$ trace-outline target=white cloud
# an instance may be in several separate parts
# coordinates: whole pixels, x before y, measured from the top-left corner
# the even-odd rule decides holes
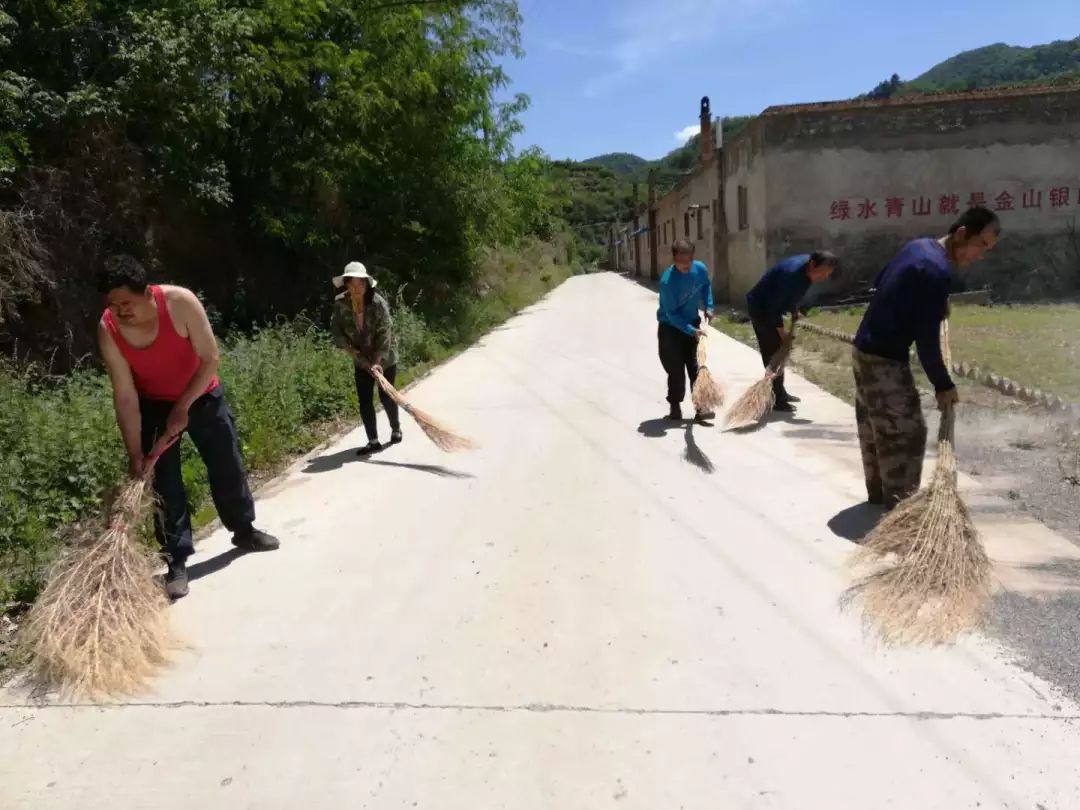
[[[693,124],[695,125],[688,126],[674,133],[675,139],[679,145],[685,145],[692,137],[700,132],[700,124]]]
[[[586,82],[584,89],[586,96],[594,97],[643,72],[667,58],[675,59],[686,68],[688,78],[693,78],[696,56],[692,46],[710,45],[714,47],[721,34],[729,36],[782,21],[803,0],[671,0],[660,6],[652,0],[620,0],[619,13],[612,23],[612,30],[600,51],[609,55],[609,68]]]

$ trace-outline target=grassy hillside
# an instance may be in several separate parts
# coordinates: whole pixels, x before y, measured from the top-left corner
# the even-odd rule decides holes
[[[700,154],[700,135],[695,135],[685,144],[657,160],[650,161],[633,154],[622,152],[605,154],[579,162],[568,161],[553,163],[556,184],[568,190],[571,202],[564,216],[578,237],[585,254],[582,258],[587,263],[600,261],[606,254],[608,222],[628,220],[633,210],[633,183],[639,183],[639,200],[644,203],[647,199],[647,183],[650,172],[656,170],[658,193],[662,195],[675,186],[681,177],[697,164]],[[753,117],[725,117],[718,122],[724,143],[734,137]]]
[[[584,255],[580,258],[587,264],[599,262],[606,254],[608,226],[612,221],[628,219],[633,208],[632,181],[604,166],[586,162],[561,161],[552,163],[553,182],[568,192],[569,205],[562,215],[576,236]],[[645,198],[645,188],[640,189],[641,199]]]
[[[655,169],[657,173],[658,188],[661,194],[673,187],[680,177],[697,163],[700,152],[700,135],[694,135],[686,144],[673,150],[660,159],[650,161],[630,153],[612,153],[590,158],[580,163],[587,165],[604,167],[628,182],[646,183],[651,170]],[[750,116],[733,116],[720,119],[722,142],[728,142],[754,117]]]
[[[1012,46],[1000,43],[961,53],[939,64],[912,80],[903,82],[897,74],[878,85],[868,96],[875,98],[887,98],[892,96],[920,93],[953,92],[1019,84],[1052,84],[1080,82],[1080,37],[1070,40],[1063,40],[1031,47]]]
[[[581,162],[586,165],[604,167],[620,177],[633,181],[645,182],[651,162],[634,154],[620,152],[601,155]]]

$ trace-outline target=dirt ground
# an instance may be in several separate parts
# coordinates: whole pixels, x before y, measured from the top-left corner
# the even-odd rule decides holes
[[[1009,511],[1025,513],[1080,546],[1080,425],[1068,423],[1041,410],[969,381],[958,381],[962,402],[956,429],[956,450],[961,469],[978,479],[988,492],[1003,498]],[[1052,563],[1057,579],[1071,585],[1054,594],[1022,594],[1004,591],[995,594],[988,617],[988,630],[1004,643],[1018,663],[1080,701],[1080,600],[1080,568],[1071,563]],[[849,345],[832,339],[804,333],[797,345],[793,362],[799,373],[849,402],[854,400]],[[918,369],[916,378],[924,392],[923,407],[928,418],[931,444],[937,428],[937,412],[929,384]]]
[[[967,380],[957,380],[962,402],[956,429],[956,450],[962,470],[978,478],[988,491],[1011,502],[1017,511],[1025,512],[1080,546],[1080,424],[1069,423],[1043,410]],[[848,402],[854,402],[854,389],[850,360],[851,347],[844,342],[804,331],[798,337],[791,364],[796,372]],[[931,429],[931,440],[936,429],[936,411],[930,385],[915,361],[916,381],[924,393],[923,404]],[[756,345],[750,327],[730,318],[718,318],[714,325],[749,345]]]
[[[956,453],[962,470],[978,479],[989,492],[1011,502],[1017,510],[1027,513],[1080,546],[1080,434],[1078,428],[1037,408],[1004,396],[984,386],[962,381],[959,385],[962,402],[956,429]],[[811,379],[846,373],[850,377],[850,365],[838,372],[835,362],[803,348],[796,356],[795,369]],[[932,441],[937,424],[935,402],[929,384],[923,384],[923,408],[928,417]],[[853,401],[853,392],[846,392],[848,401]],[[854,385],[845,379],[845,386],[850,388]]]

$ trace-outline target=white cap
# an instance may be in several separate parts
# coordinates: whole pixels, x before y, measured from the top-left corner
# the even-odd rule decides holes
[[[377,287],[377,282],[374,278],[370,276],[365,266],[359,262],[355,261],[347,264],[342,275],[333,277],[333,283],[336,288],[342,288],[345,284],[345,279],[350,278],[366,279],[373,290]]]

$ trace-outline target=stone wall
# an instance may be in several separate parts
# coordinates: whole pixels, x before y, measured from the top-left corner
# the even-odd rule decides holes
[[[658,262],[662,270],[671,264],[671,245],[677,239],[688,239],[696,245],[697,258],[705,263],[712,273],[716,265],[714,248],[716,199],[719,183],[715,161],[708,164],[700,165],[673,190],[659,199],[656,206],[658,243]]]
[[[802,106],[767,110],[759,120],[756,136],[767,159],[764,199],[751,198],[752,210],[767,220],[763,265],[789,254],[826,246],[845,259],[844,279],[819,292],[829,295],[865,287],[904,241],[920,236],[942,236],[961,211],[978,202],[998,210],[1006,232],[996,251],[971,270],[970,284],[989,287],[1004,299],[1056,297],[1080,290],[1080,90],[1009,91],[881,102]]]
[[[743,305],[746,294],[767,268],[768,197],[766,156],[764,150],[764,126],[759,118],[724,150],[725,170],[725,208],[728,231],[727,279],[718,295],[725,302],[738,307]],[[745,217],[740,217],[740,197],[745,194]]]

